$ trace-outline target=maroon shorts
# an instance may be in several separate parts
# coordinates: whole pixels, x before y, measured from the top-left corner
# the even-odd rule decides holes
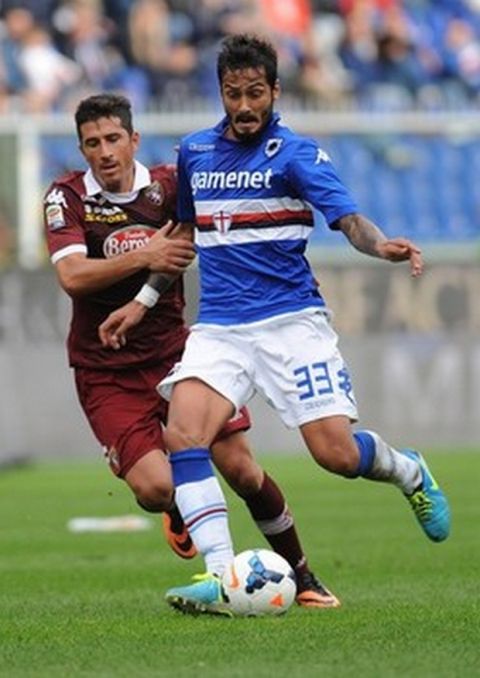
[[[157,392],[156,387],[171,369],[173,362],[165,365],[132,370],[95,370],[84,368],[75,368],[75,378],[78,396],[84,412],[97,439],[103,447],[105,455],[112,470],[118,476],[123,478],[139,459],[154,449],[164,449],[163,426],[167,421],[168,403]],[[250,418],[247,408],[242,408],[238,414],[230,419],[216,438],[221,439],[232,433],[249,429],[251,424]]]

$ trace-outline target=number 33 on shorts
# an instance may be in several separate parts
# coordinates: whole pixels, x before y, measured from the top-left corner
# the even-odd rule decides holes
[[[298,367],[293,370],[300,408],[309,411],[316,411],[317,416],[328,416],[332,414],[344,414],[353,419],[357,418],[355,397],[352,383],[348,369],[345,364],[334,359],[330,361],[320,361]]]

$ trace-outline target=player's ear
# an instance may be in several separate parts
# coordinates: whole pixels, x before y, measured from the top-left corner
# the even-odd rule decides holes
[[[136,131],[134,131],[131,136],[131,140],[134,147],[135,151],[138,149],[140,141],[140,133]]]
[[[280,82],[278,78],[275,82],[275,83],[272,90],[273,96],[273,100],[275,101],[279,98],[281,91]]]

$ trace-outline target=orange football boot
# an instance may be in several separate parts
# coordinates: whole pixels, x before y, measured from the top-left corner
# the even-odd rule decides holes
[[[180,557],[184,559],[193,559],[197,554],[197,550],[190,536],[176,505],[174,508],[167,512],[164,512],[162,516],[162,524],[165,537],[172,550]]]
[[[315,608],[335,608],[340,606],[341,604],[337,597],[333,594],[317,579],[313,573],[308,571],[302,575],[297,576],[297,589],[296,602],[300,607]]]

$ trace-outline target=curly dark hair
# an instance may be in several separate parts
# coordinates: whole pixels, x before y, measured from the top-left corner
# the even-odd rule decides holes
[[[258,69],[264,67],[266,78],[269,85],[273,88],[278,78],[277,52],[273,45],[267,40],[256,35],[244,34],[237,34],[226,37],[222,42],[217,61],[217,75],[221,85],[224,76],[227,71],[234,71],[242,69],[251,68]]]

